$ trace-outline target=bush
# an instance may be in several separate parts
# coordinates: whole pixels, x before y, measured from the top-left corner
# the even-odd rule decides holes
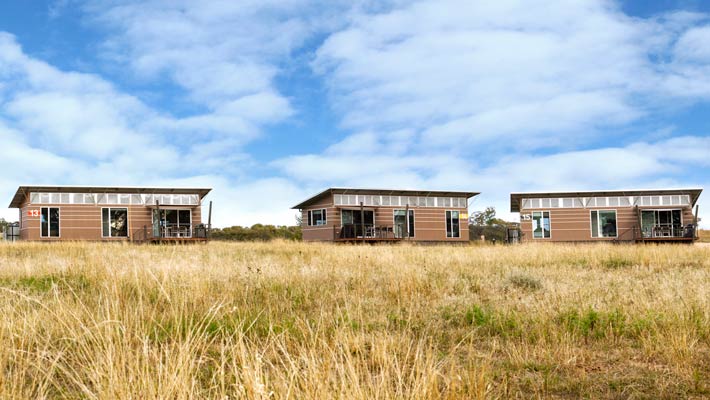
[[[237,226],[221,229],[214,229],[211,234],[212,239],[230,241],[268,241],[276,239],[281,239],[299,241],[302,239],[302,232],[300,226],[279,226],[256,224],[249,228],[245,227]]]
[[[538,290],[542,288],[542,284],[540,280],[534,277],[527,275],[517,274],[519,275],[513,275],[509,277],[508,281],[513,285],[519,288],[529,290]]]

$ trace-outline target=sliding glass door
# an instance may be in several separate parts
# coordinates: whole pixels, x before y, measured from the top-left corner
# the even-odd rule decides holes
[[[375,214],[373,210],[349,210],[341,210],[341,236],[345,238],[349,238],[368,237],[374,235],[374,230]]]
[[[644,237],[674,237],[682,235],[683,231],[682,222],[682,210],[643,210],[641,213],[641,229]]]
[[[402,238],[407,237],[408,232],[408,237],[412,238],[415,237],[415,219],[414,210],[409,210],[409,214],[407,218],[407,210],[394,210],[395,237]]]
[[[167,238],[176,237],[192,237],[192,229],[191,210],[187,209],[161,209],[153,211],[153,224],[154,236]]]

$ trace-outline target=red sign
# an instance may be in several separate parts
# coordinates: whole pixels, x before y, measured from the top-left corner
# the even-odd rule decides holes
[[[27,215],[30,217],[39,217],[40,215],[40,211],[38,210],[28,210]]]

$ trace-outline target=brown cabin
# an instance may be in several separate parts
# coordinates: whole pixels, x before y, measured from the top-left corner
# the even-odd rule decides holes
[[[697,210],[696,203],[703,189],[662,189],[660,190],[626,190],[604,191],[536,193],[514,193],[510,194],[511,212],[520,213],[520,224],[523,242],[583,242],[606,241],[643,242],[694,242],[697,234]],[[696,207],[694,215],[692,207]]]
[[[469,240],[468,219],[468,200],[479,194],[471,192],[397,190],[330,188],[292,207],[301,211],[303,237],[303,241],[364,242],[378,242],[407,240],[421,242],[465,242]]]
[[[201,211],[202,200],[212,189],[187,188],[107,187],[60,186],[20,186],[8,207],[19,209],[20,240],[42,241],[83,240],[108,241],[206,241],[209,236],[209,224],[202,224]]]

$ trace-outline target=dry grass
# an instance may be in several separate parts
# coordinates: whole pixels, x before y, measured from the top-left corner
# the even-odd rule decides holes
[[[701,242],[710,243],[710,230],[699,230],[699,237]]]
[[[710,396],[710,246],[544,246],[486,247],[340,246],[285,243],[239,244],[212,243],[206,246],[172,247],[95,244],[0,244],[0,398],[278,398],[422,398],[506,398],[510,397],[671,398]]]

